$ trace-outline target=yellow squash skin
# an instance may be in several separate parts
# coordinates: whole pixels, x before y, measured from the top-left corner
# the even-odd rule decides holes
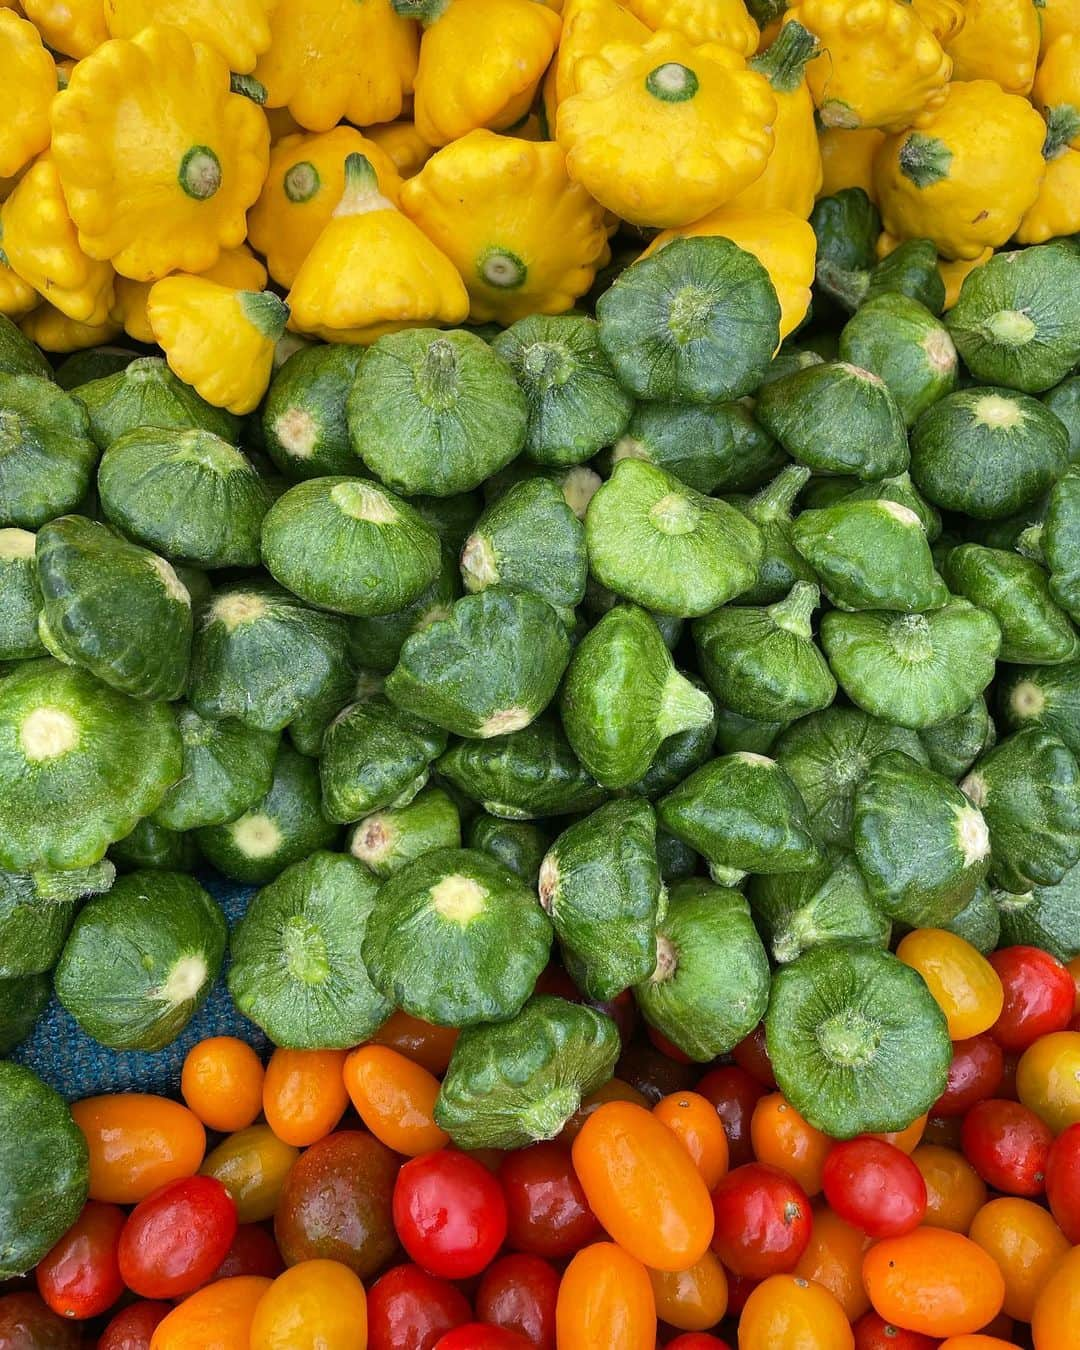
[[[1036,198],[1045,168],[1042,152],[1046,129],[1042,119],[1025,99],[1005,93],[992,81],[952,82],[945,105],[920,119],[915,128],[887,138],[875,159],[874,179],[884,227],[900,239],[925,237],[933,240],[940,254],[949,259],[975,258],[987,246],[998,247],[1010,238]]]
[[[274,6],[274,0],[104,0],[105,23],[110,37],[131,38],[150,24],[168,24],[182,29],[192,41],[202,42],[220,53],[231,70],[240,73],[249,73],[254,69],[257,58],[270,47],[269,13]]]
[[[412,121],[397,121],[380,126],[368,128],[365,133],[368,139],[384,153],[391,162],[401,178],[409,178],[416,174],[432,155],[434,148],[423,140]]]
[[[802,0],[785,15],[785,23],[798,21],[818,38],[822,53],[807,66],[807,79],[823,125],[850,128],[878,127],[891,132],[910,125],[921,112],[941,105],[952,67],[940,44],[911,5],[899,0]]]
[[[1054,143],[1080,149],[1080,33],[1062,35],[1048,48],[1036,74],[1032,91],[1032,102],[1048,121]]]
[[[1038,0],[1038,11],[1041,29],[1041,49],[1044,53],[1051,44],[1064,34],[1080,32],[1080,0]]]
[[[2,233],[0,233],[0,313],[9,318],[16,320],[29,313],[41,303],[41,298],[35,290],[13,271],[7,263],[2,244]]]
[[[48,146],[50,137],[50,107],[57,90],[57,75],[53,59],[43,45],[35,27],[9,9],[0,9],[0,71],[4,72],[0,86],[0,179],[15,175],[36,155]]]
[[[1025,214],[1015,234],[1016,242],[1023,245],[1043,243],[1050,239],[1080,232],[1080,149],[1062,147],[1047,161],[1046,170],[1037,198]]]
[[[729,201],[763,174],[774,143],[772,126],[778,112],[768,82],[729,50],[712,44],[694,47],[678,34],[661,31],[642,46],[619,43],[605,47],[600,55],[577,62],[578,91],[558,107],[557,138],[564,150],[569,175],[616,215],[634,224],[673,227],[690,223]]]
[[[271,276],[284,287],[291,286],[303,261],[335,211],[344,190],[346,157],[355,152],[366,156],[376,171],[381,193],[397,204],[402,181],[387,154],[354,127],[340,126],[328,132],[287,137],[273,146],[267,178],[259,197],[248,217],[248,232],[252,245],[266,257]]]
[[[535,143],[479,130],[441,150],[402,189],[402,208],[452,261],[464,281],[470,297],[470,318],[475,322],[497,321],[507,325],[532,313],[564,313],[592,284],[597,268],[605,264],[609,256],[603,209],[580,186],[569,179],[560,146],[550,142]]]
[[[963,28],[946,43],[946,48],[953,61],[953,78],[962,81],[985,79],[995,81],[1006,93],[1027,94],[1031,89],[1039,53],[1041,36],[1038,12],[1032,0],[966,0],[965,10],[966,20]]]
[[[151,345],[156,342],[147,309],[148,297],[155,282],[136,282],[127,278],[117,277],[115,285],[115,298],[110,317],[122,325],[128,336],[137,341]],[[238,290],[261,291],[267,284],[267,269],[245,243],[237,248],[222,251],[215,264],[200,275],[207,279]]]
[[[748,58],[758,49],[759,30],[742,0],[626,0],[627,6],[650,30],[666,29],[678,32],[694,45],[716,42]]]
[[[875,155],[885,139],[885,133],[875,128],[847,130],[840,128],[822,128],[818,136],[823,174],[818,196],[830,196],[848,188],[861,187],[874,202],[876,197],[873,183],[873,163]]]
[[[939,42],[943,43],[957,34],[963,27],[966,21],[966,12],[962,0],[911,0],[912,7],[922,21]]]
[[[100,325],[87,325],[72,319],[47,303],[42,303],[24,317],[19,325],[23,333],[45,351],[57,354],[64,354],[108,344],[122,332],[120,325],[108,320]]]
[[[554,104],[548,111],[549,121],[554,126],[554,109],[568,97],[577,92],[575,72],[579,59],[598,55],[604,46],[614,42],[646,43],[652,34],[650,28],[617,0],[567,0],[563,13],[563,27],[556,59],[553,64]]]
[[[155,280],[176,269],[198,273],[213,265],[221,248],[236,248],[246,236],[246,211],[258,196],[269,161],[269,134],[261,109],[244,96],[230,93],[228,68],[218,54],[202,44],[192,44],[180,30],[163,26],[144,29],[132,40],[111,39],[75,68],[67,91],[54,102],[52,151],[83,250],[93,258],[112,260],[117,272],[136,280]]]
[[[178,275],[159,280],[150,291],[147,309],[154,337],[175,374],[194,388],[208,402],[241,416],[255,409],[264,395],[272,373],[275,344],[283,332],[289,310],[273,293],[236,290],[203,277]]]
[[[938,258],[938,271],[945,285],[945,296],[944,309],[949,310],[956,304],[964,281],[968,275],[986,262],[993,254],[993,248],[986,247],[976,257],[969,259],[950,260]]]
[[[351,155],[346,165],[346,186],[340,203],[301,266],[288,297],[293,330],[330,341],[369,345],[382,335],[410,327],[460,324],[469,312],[469,297],[453,262],[413,222],[380,193],[374,169],[363,155]]]
[[[270,142],[272,146],[287,136],[301,133],[305,130],[293,117],[287,108],[283,107],[275,108],[270,108],[264,105],[263,110],[270,132]]]
[[[105,24],[103,0],[23,0],[22,7],[27,17],[33,22],[47,45],[61,54],[78,59],[88,56],[107,40],[109,34]]]

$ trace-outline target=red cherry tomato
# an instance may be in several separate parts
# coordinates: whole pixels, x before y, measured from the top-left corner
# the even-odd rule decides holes
[[[429,1274],[416,1265],[406,1264],[393,1267],[370,1287],[367,1297],[368,1323],[368,1350],[431,1350],[447,1332],[468,1322],[472,1314],[469,1302],[461,1292],[450,1284]]]
[[[257,1224],[241,1224],[238,1228],[226,1256],[213,1275],[212,1281],[243,1276],[258,1276],[272,1279],[284,1271],[285,1266],[274,1238],[266,1229]]]
[[[1053,1217],[1071,1243],[1080,1246],[1080,1123],[1068,1126],[1055,1141],[1048,1156],[1046,1171],[1046,1194]]]
[[[728,1282],[728,1300],[727,1315],[734,1318],[738,1317],[750,1295],[761,1281],[752,1277],[737,1275],[729,1271]]]
[[[1036,947],[1012,946],[992,953],[988,959],[1001,980],[1004,993],[1004,1005],[997,1021],[990,1030],[990,1034],[1006,1051],[1021,1051],[1044,1034],[1065,1029],[1073,1016],[1076,995],[1073,979],[1065,965],[1049,953]]]
[[[853,1324],[855,1350],[935,1350],[940,1343],[937,1339],[890,1324],[877,1313],[871,1310]]]
[[[779,1168],[753,1163],[737,1168],[722,1179],[713,1193],[715,1224],[712,1247],[730,1271],[758,1279],[792,1270],[807,1246],[812,1223],[811,1203],[803,1189]]]
[[[556,996],[572,1002],[583,1002],[583,995],[563,966],[552,962],[539,975],[533,992]]]
[[[760,1023],[754,1030],[734,1047],[731,1053],[736,1064],[771,1091],[775,1090],[777,1085],[766,1045],[764,1023]]]
[[[682,1334],[666,1344],[666,1350],[731,1350],[729,1343],[707,1333],[693,1332]]]
[[[626,1045],[632,1037],[637,1024],[637,1006],[630,991],[624,990],[612,999],[604,1001],[596,1000],[585,1000],[594,1008],[612,1018],[619,1032],[622,1044]]]
[[[449,1279],[464,1279],[485,1269],[501,1246],[507,1233],[507,1208],[500,1183],[483,1165],[463,1153],[442,1150],[410,1160],[399,1171],[393,1194],[393,1220],[400,1240],[412,1259],[431,1273]]]
[[[567,1150],[554,1143],[542,1143],[507,1154],[503,1159],[498,1174],[504,1192],[508,1218],[507,1243],[512,1249],[551,1259],[567,1258],[601,1236],[600,1224],[589,1207]]]
[[[996,1094],[1001,1084],[1004,1068],[1004,1053],[996,1041],[988,1033],[954,1043],[946,1089],[932,1108],[930,1114],[935,1117],[951,1117],[963,1115],[971,1106]]]
[[[689,1065],[695,1061],[653,1026],[647,1026],[646,1030],[649,1040],[657,1051],[678,1064]]]
[[[525,1254],[514,1254],[496,1260],[483,1275],[475,1297],[475,1316],[485,1323],[516,1332],[539,1350],[556,1350],[556,1307],[560,1277],[553,1266],[541,1258]]]
[[[149,1350],[154,1329],[172,1309],[172,1305],[161,1301],[139,1301],[122,1310],[108,1323],[98,1343],[97,1350]]]
[[[41,1260],[36,1269],[37,1286],[42,1299],[54,1312],[66,1318],[83,1319],[97,1316],[110,1309],[124,1291],[124,1281],[119,1268],[117,1254],[120,1237],[127,1215],[118,1206],[89,1200],[76,1221]]]
[[[826,1159],[823,1171],[824,1193],[830,1207],[844,1220],[873,1238],[897,1237],[912,1230],[923,1220],[927,1204],[926,1184],[918,1168],[907,1155],[893,1145],[868,1135],[835,1144]]]
[[[713,1103],[723,1123],[728,1138],[730,1167],[737,1168],[754,1160],[751,1138],[751,1121],[756,1103],[769,1089],[737,1064],[712,1070],[702,1077],[695,1090]]]
[[[501,1328],[477,1323],[469,1323],[445,1334],[436,1344],[434,1350],[532,1350],[532,1343],[518,1333]]]
[[[135,1207],[121,1232],[118,1253],[120,1273],[130,1289],[144,1298],[178,1298],[206,1283],[226,1257],[237,1230],[236,1207],[224,1185],[208,1176],[193,1176],[165,1184]]]
[[[1047,1126],[1033,1111],[1017,1102],[991,1099],[975,1105],[964,1118],[961,1135],[962,1149],[969,1162],[990,1187],[1005,1194],[1019,1196],[1038,1196],[1045,1190],[1045,1176],[1053,1135]]]

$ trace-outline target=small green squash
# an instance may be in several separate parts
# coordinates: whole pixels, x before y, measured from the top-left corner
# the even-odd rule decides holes
[[[834,942],[859,942],[885,949],[889,944],[892,924],[887,916],[870,899],[864,878],[851,854],[836,851],[821,867],[802,872],[753,877],[748,885],[748,897],[754,919],[773,960],[779,965],[787,964],[809,949]]]
[[[182,431],[201,430],[234,445],[239,441],[241,418],[208,403],[178,377],[161,357],[143,356],[126,363],[122,369],[79,385],[73,393],[88,413],[91,436],[100,449],[104,450],[126,434],[140,428]]]
[[[75,509],[86,494],[99,454],[91,437],[88,418],[82,403],[38,375],[0,374],[0,527],[15,526],[33,530],[55,517]]]
[[[506,820],[481,812],[474,817],[469,828],[468,847],[487,853],[529,884],[537,885],[541,864],[550,846],[550,838],[544,830],[530,821]]]
[[[998,716],[1006,732],[1039,727],[1064,742],[1074,754],[1080,755],[1080,661],[1054,667],[1038,666],[1017,667],[1005,672],[998,684]]]
[[[877,262],[876,245],[882,229],[881,216],[863,188],[847,188],[833,195],[822,197],[814,207],[809,219],[817,240],[815,268],[815,299],[826,298],[848,311],[854,311],[866,296],[870,274]]]
[[[944,929],[964,939],[983,955],[988,955],[1000,945],[1001,923],[998,909],[988,884],[982,883],[976,889],[972,898],[965,907],[951,919],[942,925]]]
[[[188,704],[180,704],[175,711],[182,744],[183,767],[180,779],[170,788],[153,814],[154,823],[169,830],[182,831],[230,822],[264,796],[272,784],[274,760],[279,742],[278,733],[247,726],[234,719],[209,720]]]
[[[45,649],[38,634],[38,621],[42,606],[42,598],[37,576],[35,552],[35,536],[32,532],[16,528],[0,529],[0,661],[19,660],[45,655]]]
[[[913,300],[935,316],[940,315],[944,307],[946,296],[945,285],[938,266],[939,260],[934,242],[926,238],[903,240],[893,251],[877,262],[867,277],[865,297],[861,306],[874,303],[877,299],[887,296]]]
[[[1041,400],[1059,419],[1066,428],[1069,438],[1068,458],[1071,464],[1080,461],[1080,376],[1073,376],[1062,381],[1043,395]]]
[[[149,817],[145,817],[123,838],[110,845],[107,856],[121,873],[145,870],[176,872],[192,872],[198,864],[200,855],[193,834],[171,830],[157,824]]]
[[[443,788],[431,787],[423,790],[405,805],[388,807],[374,812],[358,822],[349,833],[347,851],[380,879],[384,879],[414,859],[437,848],[461,848],[461,822],[458,808]]]
[[[643,402],[637,405],[623,437],[612,447],[612,467],[625,458],[644,460],[665,471],[695,490],[706,494],[746,491],[758,488],[785,463],[782,449],[756,421],[745,403],[737,401],[711,404]]]
[[[106,345],[75,352],[63,359],[55,370],[55,379],[60,388],[70,392],[82,385],[119,372],[139,357],[137,352],[119,347]]]
[[[261,411],[261,425],[265,450],[276,468],[290,481],[355,473],[358,463],[351,444],[346,414],[347,400],[365,351],[348,344],[306,346],[292,353],[275,373]]]
[[[969,707],[955,717],[934,726],[920,729],[918,737],[932,770],[953,781],[957,781],[963,776],[979,756],[994,743],[996,735],[984,695],[980,695]],[[899,746],[917,760],[921,757],[905,746]]]
[[[835,500],[851,502],[870,500],[892,502],[905,507],[913,512],[919,518],[928,539],[933,545],[942,535],[942,523],[940,512],[919,493],[907,471],[895,476],[862,484],[838,496]],[[811,502],[806,500],[803,507],[828,506],[831,502]],[[818,484],[826,484],[840,480],[820,479]]]
[[[846,324],[840,335],[840,356],[843,361],[872,372],[883,380],[896,402],[906,425],[910,427],[929,407],[957,387],[958,361],[955,347],[947,329],[925,305],[902,294],[883,294],[865,303]]]
[[[349,643],[352,660],[360,668],[388,674],[397,663],[402,646],[408,637],[427,628],[433,623],[449,617],[453,604],[463,594],[457,554],[444,546],[440,572],[431,585],[409,604],[392,614],[352,618],[349,623]]]
[[[103,860],[86,868],[22,873],[0,871],[0,978],[5,980],[40,974],[52,969],[59,957],[82,897],[107,892],[115,880],[116,869],[111,862]]]
[[[33,375],[51,381],[53,377],[53,371],[48,361],[33,342],[23,334],[16,324],[7,315],[0,315],[0,374],[21,375]]]
[[[342,823],[356,821],[383,807],[407,804],[426,783],[430,764],[446,749],[447,735],[440,728],[394,706],[381,694],[351,703],[330,724],[325,733],[319,767],[324,812],[329,819]]]
[[[1080,866],[1074,866],[1055,884],[1034,886],[1023,894],[997,889],[991,894],[1000,921],[1001,945],[1033,946],[1050,953],[1062,962],[1069,962],[1080,952]]]
[[[764,722],[744,717],[732,710],[716,707],[715,748],[722,754],[744,751],[769,755],[778,737],[784,731],[787,722]]]
[[[1068,616],[1053,600],[1046,571],[1036,563],[1013,552],[969,543],[951,550],[945,562],[945,576],[951,590],[992,614],[998,623],[1002,637],[999,660],[1010,663],[1060,664],[1074,660],[1080,655],[1080,639]]]
[[[1055,483],[1048,496],[1045,517],[1039,539],[1039,549],[1050,575],[1049,585],[1051,596],[1076,620],[1080,615],[1080,466],[1071,466]]]
[[[767,605],[783,599],[797,582],[817,582],[816,574],[798,552],[792,541],[792,513],[796,498],[810,477],[810,471],[802,466],[790,464],[751,498],[732,501],[759,529],[763,543],[763,556],[754,585],[737,598],[736,604]]]
[[[647,771],[629,786],[629,790],[652,800],[668,792],[692,772],[712,757],[719,721],[719,712],[710,697],[710,714],[708,720],[666,737],[662,741]],[[684,675],[690,684],[708,698],[708,690],[697,676]]]

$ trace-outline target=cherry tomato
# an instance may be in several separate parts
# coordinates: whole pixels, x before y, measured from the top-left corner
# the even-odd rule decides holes
[[[811,1125],[780,1092],[760,1097],[754,1108],[750,1129],[754,1153],[757,1161],[780,1169],[795,1179],[809,1197],[814,1197],[822,1191],[824,1165],[833,1144],[831,1139]]]
[[[273,1053],[267,1066],[263,1088],[263,1109],[267,1122],[277,1137],[285,1143],[304,1148],[327,1137],[340,1120],[348,1104],[348,1096],[343,1077],[346,1052],[334,1050],[293,1050],[278,1048]]]
[[[692,1159],[710,1192],[728,1169],[728,1147],[726,1133],[713,1105],[705,1098],[693,1092],[671,1094],[656,1104],[652,1112],[675,1136]]]
[[[585,1000],[590,1006],[612,1018],[619,1032],[621,1044],[625,1047],[632,1039],[638,1020],[637,1006],[630,990],[625,990],[610,1000]],[[582,996],[575,988],[576,996],[579,1000]]]
[[[357,1276],[345,1266],[335,1261],[315,1260],[296,1264],[276,1278],[258,1304],[250,1329],[250,1350],[353,1350],[367,1342],[367,1304],[364,1288]]]
[[[558,1346],[571,1350],[654,1350],[656,1335],[656,1311],[652,1286],[646,1268],[618,1246],[608,1243],[597,1243],[583,1249],[570,1262],[560,1284],[556,1313]]]
[[[917,1332],[908,1331],[885,1321],[879,1314],[871,1309],[856,1321],[853,1327],[855,1350],[935,1350],[939,1343],[936,1339]]]
[[[698,1332],[684,1333],[667,1343],[666,1350],[731,1350],[729,1343],[709,1334]]]
[[[973,1219],[988,1197],[986,1184],[971,1165],[958,1150],[932,1144],[920,1144],[911,1157],[921,1174],[927,1191],[927,1204],[924,1224],[967,1235]]]
[[[252,1125],[225,1138],[206,1156],[200,1169],[202,1175],[213,1177],[224,1185],[236,1205],[238,1220],[242,1223],[255,1223],[271,1218],[276,1212],[288,1173],[299,1156],[299,1149],[279,1139],[266,1123]]]
[[[940,1343],[939,1350],[1016,1350],[1014,1342],[983,1334],[968,1335],[951,1337]]]
[[[1070,1243],[1047,1211],[1030,1200],[1007,1197],[990,1201],[976,1216],[971,1226],[970,1237],[994,1259],[1004,1277],[1005,1291],[1003,1310],[1007,1316],[1030,1323],[1038,1294],[1061,1259],[1070,1249]]]
[[[1031,1325],[1036,1350],[1076,1350],[1076,1330],[1080,1323],[1080,1247],[1074,1247],[1060,1262],[1043,1287],[1037,1299]]]
[[[500,1248],[508,1231],[505,1199],[499,1182],[484,1166],[465,1154],[444,1150],[411,1160],[400,1169],[393,1193],[393,1219],[399,1238],[412,1259],[431,1273],[448,1279],[464,1279],[483,1271]]]
[[[394,1267],[376,1281],[368,1292],[369,1350],[431,1350],[445,1333],[468,1322],[472,1314],[468,1299],[452,1285],[429,1274],[416,1265],[408,1264]]]
[[[761,1281],[750,1277],[738,1275],[733,1272],[728,1271],[728,1318],[738,1318],[749,1296]]]
[[[870,1133],[868,1137],[887,1143],[897,1148],[903,1153],[909,1156],[922,1141],[929,1121],[928,1114],[916,1118],[907,1126],[900,1130],[878,1133]]]
[[[736,1168],[752,1161],[754,1156],[751,1135],[751,1120],[757,1101],[768,1092],[764,1085],[739,1066],[730,1065],[707,1072],[697,1084],[696,1091],[712,1103],[723,1124],[728,1138],[730,1167]]]
[[[257,1224],[240,1224],[228,1251],[212,1278],[216,1280],[241,1276],[258,1276],[274,1279],[284,1270],[284,1263],[273,1238],[267,1230]]]
[[[643,1094],[650,1107],[666,1095],[691,1088],[697,1073],[697,1066],[690,1063],[677,1061],[656,1048],[646,1039],[638,1039],[627,1046],[617,1064],[617,1072],[620,1077]]]
[[[683,1051],[653,1026],[646,1026],[646,1034],[653,1047],[662,1055],[678,1064],[689,1066],[695,1062]]]
[[[82,1343],[81,1328],[74,1322],[63,1319],[49,1309],[36,1293],[22,1292],[0,1297],[0,1346],[5,1350],[80,1350]]]
[[[223,1133],[229,1133],[250,1126],[259,1114],[262,1106],[264,1071],[260,1058],[249,1045],[235,1037],[223,1036],[202,1040],[190,1050],[184,1060],[181,1082],[181,1093],[186,1104],[207,1127]]]
[[[1029,1196],[1039,1195],[1044,1191],[1047,1160],[1053,1137],[1049,1129],[1032,1110],[1016,1102],[989,1099],[974,1106],[965,1116],[962,1127],[962,1146],[965,1155],[982,1178],[994,1189],[1007,1194]]]
[[[929,1118],[926,1130],[924,1134],[923,1142],[957,1150],[960,1148],[960,1141],[962,1117],[950,1117],[936,1116]]]
[[[1080,954],[1076,954],[1070,961],[1066,963],[1066,968],[1069,972],[1075,987],[1075,992],[1074,1015],[1080,1015]]]
[[[1002,1010],[1004,995],[1001,981],[993,967],[979,951],[961,937],[942,929],[926,928],[915,930],[904,937],[896,949],[897,957],[920,974],[946,1018],[951,1040],[962,1040],[982,1034],[993,1026]]]
[[[750,1033],[734,1047],[731,1053],[736,1064],[743,1069],[768,1090],[772,1091],[776,1089],[777,1084],[767,1049],[764,1023],[762,1022]]]
[[[76,1221],[40,1261],[35,1272],[38,1290],[46,1304],[59,1315],[67,1318],[84,1319],[97,1316],[110,1309],[125,1290],[117,1259],[117,1250],[121,1231],[127,1216],[119,1207],[89,1200]]]
[[[923,1227],[897,1238],[884,1239],[870,1248],[863,1260],[863,1279],[874,1309],[888,1322],[928,1336],[944,1337],[978,1331],[1000,1312],[1005,1292],[1004,1279],[992,1258],[969,1238],[947,1230]]]
[[[435,1350],[530,1350],[531,1342],[513,1331],[480,1323],[470,1323],[445,1334],[436,1344]]]
[[[1022,1051],[1040,1036],[1065,1029],[1072,1017],[1075,1003],[1075,987],[1072,977],[1061,961],[1042,949],[1026,946],[1013,946],[993,952],[989,959],[1002,984],[1004,995],[1003,1008],[991,1031],[994,1038],[1006,1051]]]
[[[927,1202],[926,1186],[918,1167],[896,1147],[880,1140],[863,1136],[835,1144],[825,1163],[823,1174],[823,1190],[829,1205],[841,1218],[874,1238],[895,1237],[912,1230],[923,1220]]]
[[[449,1143],[449,1137],[434,1121],[434,1109],[440,1086],[438,1079],[419,1064],[389,1047],[369,1044],[351,1052],[346,1059],[343,1072],[346,1089],[356,1111],[369,1130],[388,1147],[405,1156],[414,1157],[443,1148]]]
[[[774,1275],[763,1281],[750,1295],[739,1321],[739,1350],[777,1350],[784,1346],[796,1347],[800,1350],[852,1350],[854,1342],[850,1325],[840,1305],[827,1290],[813,1282],[791,1275]]]
[[[119,1271],[130,1290],[148,1299],[175,1299],[196,1289],[210,1278],[227,1254],[237,1229],[236,1207],[224,1186],[213,1178],[197,1176],[168,1183],[139,1204],[129,1216],[120,1235],[118,1250]]]
[[[712,1246],[728,1269],[738,1274],[761,1278],[793,1270],[809,1242],[812,1217],[810,1201],[805,1192],[791,1177],[774,1167],[753,1163],[735,1169],[723,1179],[712,1194],[715,1223]]]
[[[153,1333],[157,1326],[171,1310],[171,1304],[158,1301],[139,1301],[118,1312],[108,1324],[98,1342],[97,1350],[149,1350]]]
[[[651,1105],[647,1098],[635,1088],[616,1076],[584,1098],[578,1110],[570,1117],[559,1136],[559,1141],[569,1147],[576,1138],[588,1118],[603,1105],[611,1101],[622,1101],[631,1103],[648,1109]]]
[[[1063,1031],[1043,1036],[1024,1051],[1017,1066],[1017,1091],[1020,1101],[1031,1109],[1058,1135],[1072,1124],[1080,1123],[1080,1031]]]
[[[600,1224],[590,1209],[567,1150],[554,1143],[541,1143],[506,1154],[499,1166],[499,1177],[507,1206],[507,1242],[511,1249],[550,1259],[566,1258],[601,1235]]]
[[[515,1254],[497,1259],[482,1276],[475,1298],[475,1314],[480,1321],[518,1333],[531,1345],[542,1350],[556,1350],[556,1308],[560,1279],[559,1274],[551,1264],[535,1255]]]
[[[439,1027],[413,1016],[399,1009],[372,1036],[374,1043],[386,1046],[398,1052],[433,1074],[438,1075],[445,1073],[459,1034],[458,1028]]]
[[[822,1201],[814,1209],[809,1242],[792,1273],[825,1287],[841,1305],[849,1321],[853,1322],[871,1306],[862,1283],[862,1260],[872,1241],[866,1234],[843,1220]]]
[[[257,1306],[272,1284],[270,1280],[257,1277],[240,1277],[213,1283],[195,1292],[172,1310],[157,1326],[151,1339],[150,1350],[250,1350],[250,1330]]]
[[[728,1296],[727,1278],[719,1258],[709,1250],[697,1263],[682,1272],[649,1271],[658,1318],[667,1324],[684,1331],[703,1331],[716,1325],[726,1315]]]
[[[937,1117],[950,1117],[963,1115],[973,1105],[996,1094],[1002,1079],[1004,1067],[1004,1053],[997,1043],[990,1035],[981,1035],[968,1039],[955,1042],[945,1091],[932,1108],[931,1115]]]
[[[147,1094],[125,1093],[88,1098],[73,1104],[70,1112],[86,1139],[89,1152],[89,1198],[121,1205],[135,1205],[163,1184],[176,1179],[193,1175],[201,1165],[206,1147],[205,1128],[189,1109],[165,1098]]]
[[[1080,1124],[1068,1127],[1052,1145],[1047,1161],[1046,1176],[1046,1195],[1053,1217],[1073,1245],[1080,1245]]]

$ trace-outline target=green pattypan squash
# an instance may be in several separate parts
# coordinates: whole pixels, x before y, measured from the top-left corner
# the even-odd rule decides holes
[[[91,437],[102,451],[135,429],[152,428],[177,431],[202,430],[235,445],[239,439],[241,418],[208,403],[178,377],[161,357],[137,357],[119,370],[81,384],[72,392],[88,413]]]
[[[773,960],[780,965],[787,964],[809,949],[834,942],[861,942],[885,949],[889,944],[892,922],[871,900],[862,874],[851,854],[834,852],[822,866],[804,872],[752,877],[748,887],[748,897],[753,917]]]
[[[349,833],[348,852],[379,878],[384,879],[414,859],[437,848],[456,848],[461,846],[461,821],[457,806],[445,791],[437,787],[423,789],[406,805],[388,807],[374,812],[358,822]]]
[[[32,532],[16,528],[0,529],[0,661],[21,660],[44,655],[45,649],[39,636],[38,621],[42,606],[42,597],[37,575],[35,551],[36,539]]]
[[[933,404],[956,388],[958,375],[958,360],[955,347],[947,329],[925,305],[902,294],[882,294],[864,304],[846,324],[840,335],[840,356],[843,361],[872,372],[883,380],[896,402],[906,425],[910,426]]]
[[[983,547],[977,544],[966,544],[951,550],[945,562],[945,577],[952,590],[993,615],[1001,630],[1002,639],[999,660],[1012,663],[1057,664],[1075,660],[1080,653],[1080,639],[1068,616],[1053,600],[1046,571],[1036,563],[1011,551]]]
[[[394,706],[381,694],[351,703],[329,725],[324,736],[319,767],[324,812],[329,819],[342,823],[358,820],[383,807],[407,804],[426,783],[430,764],[446,749],[447,737],[443,730]]]
[[[15,526],[31,530],[62,514],[76,509],[88,490],[99,452],[90,435],[89,420],[81,402],[38,375],[0,373],[0,527]]]
[[[175,711],[182,744],[183,764],[181,777],[169,790],[153,814],[154,823],[170,830],[182,831],[231,821],[265,795],[272,783],[274,762],[280,735],[250,727],[234,719],[211,720],[202,717],[192,706],[179,704]]]
[[[613,446],[612,466],[625,458],[645,460],[702,493],[747,491],[757,487],[784,464],[783,452],[770,435],[755,421],[750,410],[741,402],[711,404],[642,402],[637,406],[622,438]]]
[[[274,375],[260,414],[265,450],[276,468],[290,481],[356,473],[357,459],[351,444],[345,406],[365,350],[345,343],[304,347],[292,353]]]

